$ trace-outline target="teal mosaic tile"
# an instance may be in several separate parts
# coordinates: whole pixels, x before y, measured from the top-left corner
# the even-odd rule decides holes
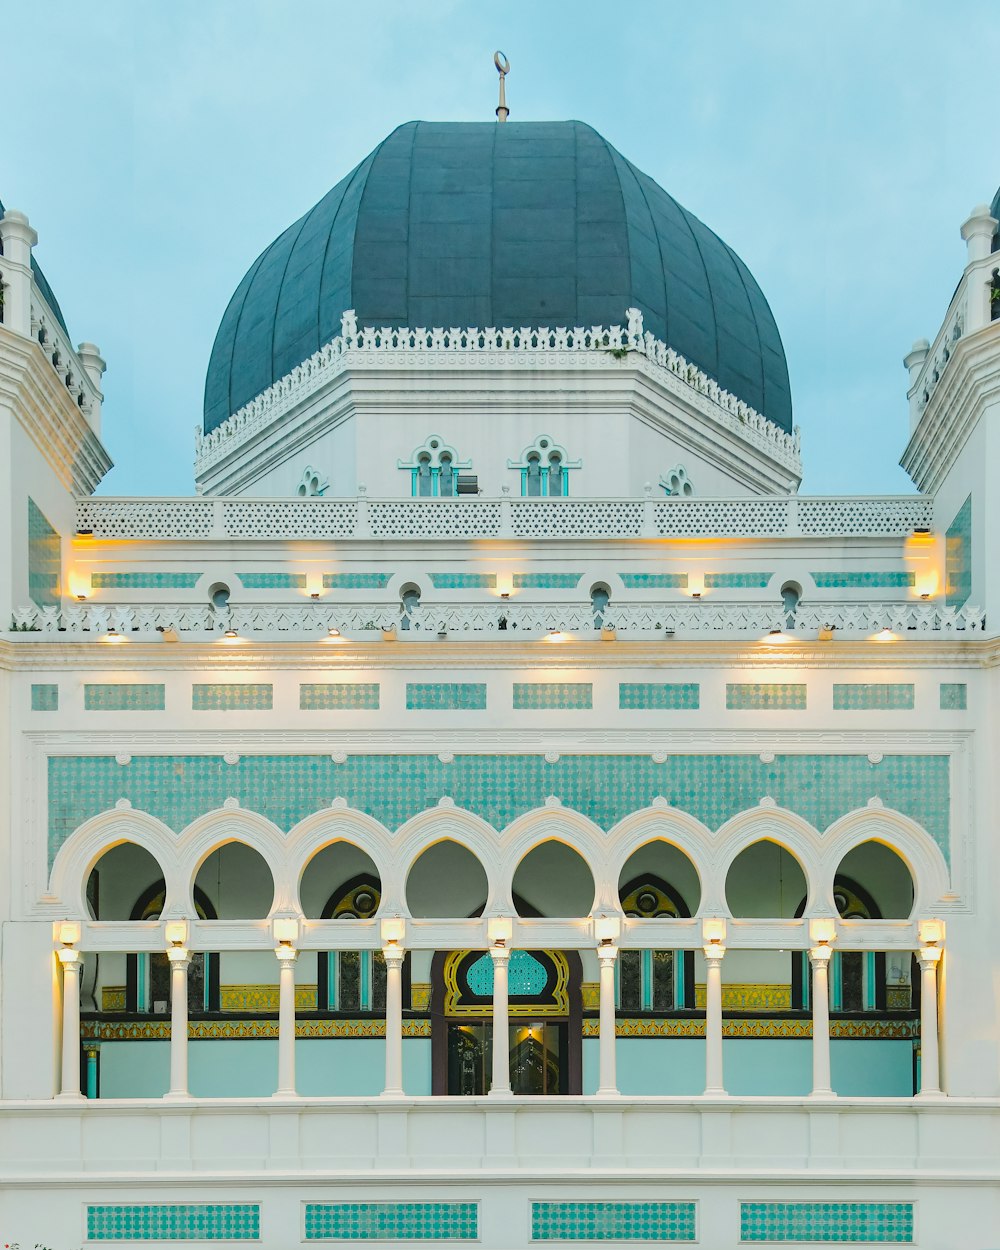
[[[56,683],[31,684],[31,710],[45,712],[58,711],[59,703],[59,688]]]
[[[972,499],[971,494],[959,509],[946,533],[945,551],[946,561],[946,602],[949,607],[962,607],[970,597],[972,588]]]
[[[766,589],[773,576],[773,572],[753,571],[740,571],[738,572],[715,572],[705,573],[705,589]]]
[[[833,710],[912,710],[914,706],[914,685],[910,683],[835,683],[833,687]]]
[[[726,683],[726,707],[730,710],[806,710],[807,686],[803,683]]]
[[[567,572],[538,572],[536,573],[514,573],[513,578],[513,589],[576,589],[583,574]]]
[[[160,1204],[88,1205],[86,1209],[87,1241],[254,1241],[260,1239],[260,1206],[256,1203],[199,1204]]]
[[[30,496],[27,501],[28,519],[28,584],[29,594],[34,603],[40,607],[58,605],[61,599],[59,591],[61,564],[60,537]]]
[[[967,710],[967,685],[963,683],[941,683],[939,692],[940,706],[941,710]]]
[[[196,572],[165,572],[135,571],[133,572],[95,572],[91,574],[91,589],[193,589],[203,574]]]
[[[487,703],[487,688],[485,683],[406,683],[406,706],[408,710],[485,710]]]
[[[752,1243],[853,1243],[906,1245],[914,1242],[914,1204],[907,1202],[741,1202],[741,1241]]]
[[[323,575],[323,585],[325,589],[356,590],[382,590],[387,586],[393,574],[386,572],[370,571],[372,572],[343,572]]]
[[[86,711],[163,711],[165,707],[165,688],[164,684],[109,683],[107,684],[85,684],[84,693],[84,705]]]
[[[566,1202],[531,1202],[532,1241],[637,1242],[682,1243],[696,1241],[697,1209],[694,1201],[570,1201]]]
[[[589,683],[577,683],[555,682],[544,683],[530,682],[515,682],[513,690],[513,710],[582,710],[591,709],[593,705],[593,686]]]
[[[626,710],[696,710],[700,707],[700,687],[698,683],[619,683],[619,709]]]
[[[345,683],[304,683],[300,685],[300,710],[378,710],[380,706],[380,687],[378,683]]]
[[[256,590],[287,589],[306,590],[307,580],[305,573],[273,572],[244,572],[236,574],[245,589]]]
[[[305,1240],[374,1241],[473,1241],[479,1239],[479,1211],[477,1202],[306,1202],[305,1207]]]
[[[688,575],[684,573],[618,573],[626,589],[672,589],[686,588],[688,584]]]
[[[192,707],[194,711],[271,710],[273,705],[273,688],[271,684],[225,683],[201,684],[195,683],[192,689]]]
[[[842,588],[855,589],[878,588],[907,588],[915,586],[915,572],[898,571],[826,571],[814,572],[810,574],[817,588],[823,589]]]
[[[431,572],[429,577],[434,587],[438,589],[458,590],[463,589],[495,589],[497,584],[496,573]]]
[[[823,830],[846,813],[865,808],[872,795],[925,827],[948,858],[950,763],[948,755],[888,754],[874,767],[864,755],[780,754],[767,765],[750,752],[741,754],[672,754],[660,765],[647,754],[567,754],[551,764],[538,754],[462,754],[446,765],[433,754],[357,754],[336,765],[328,754],[248,755],[228,766],[219,755],[135,755],[128,769],[122,769],[111,755],[53,755],[48,762],[49,858],[79,825],[125,798],[178,832],[203,813],[220,808],[229,795],[286,831],[312,813],[328,807],[332,795],[343,795],[349,804],[393,830],[446,795],[499,830],[554,795],[605,829],[664,795],[670,805],[695,816],[713,830],[738,813],[756,807],[764,794]]]

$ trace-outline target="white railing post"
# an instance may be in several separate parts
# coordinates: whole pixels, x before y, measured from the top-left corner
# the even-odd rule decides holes
[[[940,1073],[938,995],[938,966],[943,953],[944,925],[940,920],[924,920],[917,925],[921,946],[919,958],[921,973],[920,1067],[919,1098],[938,1098],[942,1096]]]
[[[170,1071],[170,1086],[166,1097],[172,1099],[184,1099],[189,1096],[188,1083],[188,970],[190,966],[190,952],[179,946],[168,949],[167,955],[170,962],[171,992]]]
[[[705,1096],[725,1096],[723,1057],[722,976],[721,971],[725,948],[726,921],[719,918],[706,918],[703,922],[703,952],[706,962],[706,1077]]]
[[[602,943],[598,948],[598,957],[600,969],[599,1026],[600,1059],[598,1097],[618,1096],[616,1062],[615,967],[619,949],[611,943]]]
[[[57,952],[63,970],[62,1037],[60,1099],[76,1101],[82,1099],[80,1075],[80,1006],[79,983],[82,954],[77,950],[67,946]]]

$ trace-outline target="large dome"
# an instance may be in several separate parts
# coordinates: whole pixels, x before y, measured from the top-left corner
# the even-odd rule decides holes
[[[343,310],[355,308],[361,326],[463,327],[621,324],[630,305],[642,310],[645,327],[784,430],[791,430],[791,405],[787,369],[780,336],[766,300],[751,273],[731,248],[586,124],[570,123],[407,123],[399,127],[312,209],[266,249],[246,274],[228,305],[216,338],[206,380],[204,427],[207,433],[339,333]]]

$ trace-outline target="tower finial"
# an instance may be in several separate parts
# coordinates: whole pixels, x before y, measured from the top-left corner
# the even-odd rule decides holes
[[[505,78],[510,70],[510,64],[508,59],[499,49],[494,56],[494,63],[499,75],[499,102],[496,112],[499,123],[505,123],[509,115],[505,97]]]

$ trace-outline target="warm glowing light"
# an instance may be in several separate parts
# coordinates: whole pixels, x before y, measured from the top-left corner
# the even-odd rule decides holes
[[[307,592],[311,598],[317,599],[321,596],[323,589],[322,574],[310,572],[306,574],[306,588]]]
[[[559,643],[568,641],[572,638],[571,634],[562,631],[555,628],[550,628],[547,632],[546,637],[546,641],[553,643]]]
[[[186,944],[188,928],[185,919],[166,921],[164,930],[165,940],[169,947],[182,947]]]
[[[836,940],[837,933],[836,922],[834,918],[818,918],[809,921],[809,934],[812,942],[821,945],[832,943]]]
[[[108,643],[114,644],[121,643],[127,640],[121,635],[114,626],[110,626],[103,640]]]
[[[920,958],[925,961],[937,963],[941,959],[943,952],[941,948],[936,946],[920,948]]]
[[[726,933],[726,922],[724,918],[718,917],[708,917],[703,920],[703,941],[709,945],[720,945],[725,941]]]
[[[383,625],[381,630],[383,641],[390,642],[396,641],[397,637],[396,628],[395,624],[390,624],[388,625]]]
[[[621,932],[621,919],[616,916],[602,916],[594,918],[594,937],[600,944],[610,944],[616,942]]]
[[[781,645],[793,641],[792,637],[777,627],[770,630],[768,634],[761,641],[767,645]]]
[[[918,936],[922,945],[940,944],[944,938],[944,923],[939,919],[926,919],[918,922]]]
[[[292,946],[298,940],[299,930],[298,920],[294,918],[275,918],[272,923],[273,934],[275,942],[283,946]]]
[[[705,579],[703,573],[688,573],[687,578],[687,592],[693,599],[700,599],[704,592],[705,588]]]
[[[601,631],[601,637],[602,641],[614,641],[617,637],[617,632],[615,626],[602,626]]]
[[[71,596],[81,601],[86,600],[92,591],[92,579],[89,573],[85,574],[71,571],[68,578],[69,592]]]
[[[340,643],[345,641],[339,629],[333,626],[328,629],[327,634],[320,640],[325,643]]]
[[[513,934],[513,921],[511,917],[500,915],[489,917],[487,921],[487,934],[489,942],[493,945],[505,945],[509,943]]]
[[[68,921],[64,921],[59,924],[58,931],[58,939],[63,946],[73,946],[80,940],[81,934],[81,927],[78,922]]]
[[[871,636],[873,640],[885,642],[896,640],[897,636],[887,626]]]
[[[397,916],[384,918],[381,922],[380,930],[381,934],[381,939],[384,945],[399,945],[405,939],[406,926],[405,919]]]

